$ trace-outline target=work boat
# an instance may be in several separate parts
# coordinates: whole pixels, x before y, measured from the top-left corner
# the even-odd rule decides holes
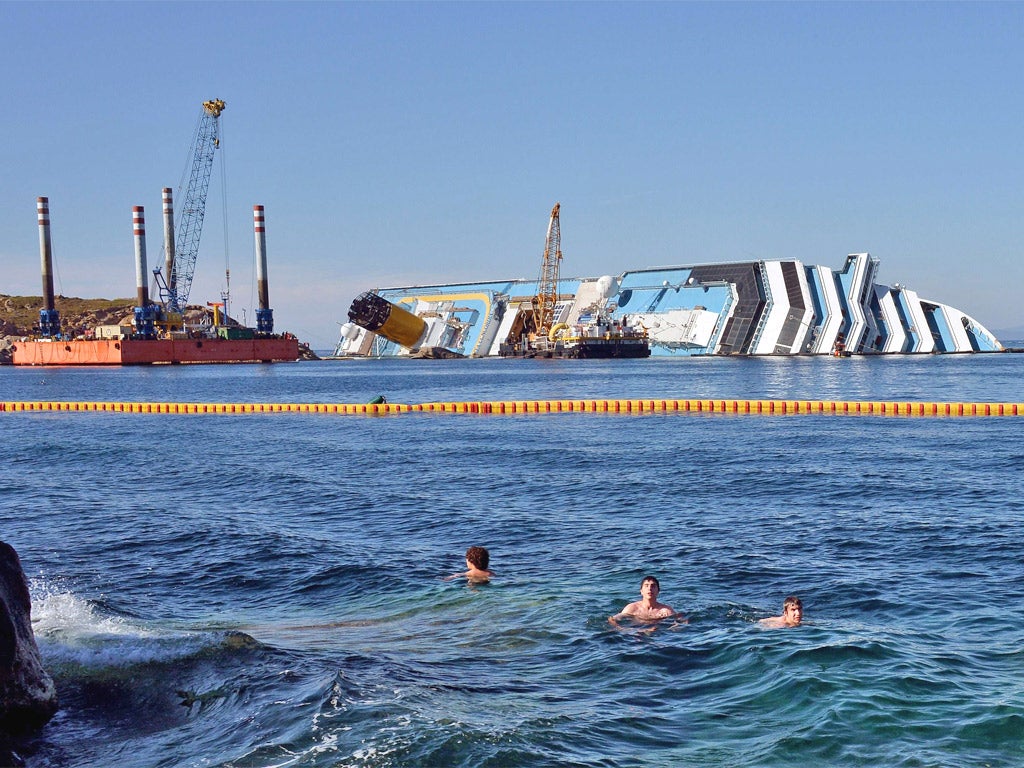
[[[553,326],[547,335],[530,334],[517,342],[501,344],[499,355],[506,357],[530,357],[584,359],[648,358],[651,352],[646,330],[640,325],[629,324],[628,318],[614,319],[607,310],[602,309],[591,315],[582,315],[575,324],[559,323]]]

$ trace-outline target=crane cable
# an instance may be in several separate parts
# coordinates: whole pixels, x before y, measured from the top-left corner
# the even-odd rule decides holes
[[[229,317],[230,289],[230,271],[229,236],[227,194],[227,175],[225,149],[219,145],[219,151],[221,171],[220,175],[221,181],[221,204],[225,261],[225,273],[226,287],[222,295],[225,317]],[[219,124],[218,138],[223,138],[223,124]]]
[[[186,179],[190,175],[194,150],[198,142],[198,138],[204,118],[201,113],[196,122],[191,139],[188,145],[188,150],[179,183],[175,189],[176,197],[176,211],[184,215],[180,208],[180,201],[177,201],[177,197],[186,187]],[[150,289],[150,296],[157,295],[160,287],[154,274]],[[160,257],[161,265],[166,259],[166,246],[161,244]],[[172,283],[172,275],[168,274],[164,279],[169,287]],[[176,242],[177,230],[170,235]],[[178,224],[178,216],[175,216],[175,225],[176,229]],[[172,269],[177,270],[177,263]],[[184,306],[181,311],[184,317]]]

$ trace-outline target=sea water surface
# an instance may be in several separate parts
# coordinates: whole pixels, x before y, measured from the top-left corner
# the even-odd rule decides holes
[[[345,416],[301,413],[192,415],[0,412],[0,538],[16,547],[31,583],[35,636],[60,693],[61,711],[37,736],[17,744],[10,759],[28,766],[879,766],[1018,766],[1024,763],[1023,420],[1015,417],[767,416],[693,413]],[[269,365],[56,369],[0,368],[0,400],[359,403],[383,394],[392,402],[653,397],[1024,401],[1024,354],[966,356],[576,361],[511,360],[322,362]],[[647,573],[660,577],[662,600],[687,615],[685,626],[614,630],[606,618],[636,598]],[[474,543],[490,548],[495,579],[481,586],[443,578],[464,568],[463,551]],[[757,620],[776,613],[789,593],[803,598],[805,623],[796,629],[763,630]]]

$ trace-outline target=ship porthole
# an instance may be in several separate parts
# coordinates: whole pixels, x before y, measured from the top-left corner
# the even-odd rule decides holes
[[[114,346],[114,348],[119,350],[121,348],[119,342],[116,342]]]

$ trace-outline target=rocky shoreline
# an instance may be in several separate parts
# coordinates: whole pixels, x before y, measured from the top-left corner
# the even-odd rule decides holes
[[[11,740],[38,731],[51,719],[58,709],[57,691],[53,680],[43,667],[31,624],[31,602],[28,584],[16,551],[6,542],[0,541],[0,755]]]

